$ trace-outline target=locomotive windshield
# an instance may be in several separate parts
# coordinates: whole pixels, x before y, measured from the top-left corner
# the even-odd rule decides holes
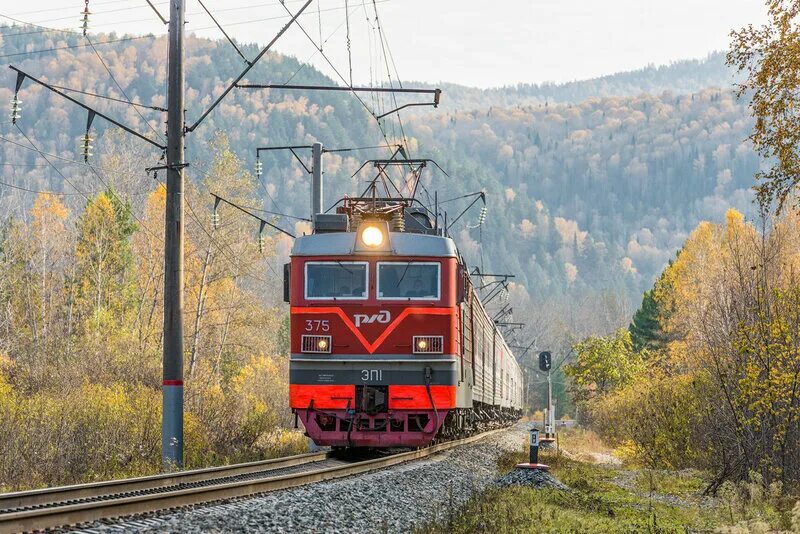
[[[305,299],[367,299],[367,263],[345,262],[310,262],[305,264]]]
[[[440,267],[439,263],[403,262],[379,262],[378,267],[378,299],[415,299],[438,300],[440,296]]]

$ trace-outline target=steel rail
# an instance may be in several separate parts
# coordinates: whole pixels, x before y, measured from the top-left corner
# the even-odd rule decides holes
[[[140,477],[23,491],[19,492],[0,494],[0,519],[9,510],[47,505],[54,503],[101,497],[107,495],[111,495],[164,488],[214,479],[291,467],[329,459],[332,454],[325,452],[317,452],[259,461],[200,469],[183,471]]]
[[[66,502],[60,505],[8,513],[0,513],[0,534],[32,531],[79,525],[94,521],[149,513],[200,504],[244,497],[361,474],[428,457],[437,453],[477,441],[505,429],[496,429],[462,439],[439,443],[425,448],[345,465],[271,477],[255,479],[191,488],[181,488],[162,492],[71,504]],[[159,476],[165,478],[181,474]],[[325,459],[329,456],[325,453],[320,453]],[[199,473],[206,470],[199,470],[194,473]]]

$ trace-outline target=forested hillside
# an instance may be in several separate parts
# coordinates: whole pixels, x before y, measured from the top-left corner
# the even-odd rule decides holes
[[[701,218],[719,219],[729,205],[748,211],[750,182],[759,162],[745,142],[750,125],[745,108],[727,89],[697,89],[706,83],[722,83],[727,76],[719,53],[702,62],[692,61],[560,86],[523,86],[513,89],[480,91],[488,105],[476,110],[475,90],[455,87],[445,91],[440,109],[407,117],[404,127],[415,155],[436,157],[453,179],[433,173],[433,185],[446,196],[484,188],[489,195],[490,219],[482,230],[484,258],[492,258],[491,267],[517,273],[524,285],[537,296],[617,289],[635,301]],[[199,180],[206,165],[205,145],[217,130],[226,131],[233,151],[248,165],[252,165],[256,146],[321,141],[328,147],[368,146],[384,140],[376,123],[357,99],[345,94],[238,90],[194,133],[187,145],[191,179]],[[77,36],[30,33],[16,27],[3,29],[5,60],[55,84],[102,94],[123,96],[92,49],[83,47],[38,54],[29,51],[82,45]],[[113,75],[129,97],[149,105],[164,105],[165,39],[141,38],[97,47]],[[85,114],[63,99],[27,82],[21,94],[24,110],[21,128],[42,150],[77,160],[77,139],[85,125]],[[241,70],[241,61],[224,43],[190,38],[187,44],[188,119],[197,117],[229,79]],[[307,180],[301,168],[285,155],[266,154],[264,160],[264,186],[280,211],[303,215],[307,212]],[[5,181],[30,188],[47,188],[75,193],[36,153],[9,143],[2,143]],[[291,57],[271,55],[247,76],[251,82],[285,81],[321,83],[325,77]],[[347,153],[326,159],[327,202],[355,188],[353,173],[366,153]],[[125,161],[127,176],[107,168],[106,179],[134,192],[146,181],[141,168],[155,163],[159,157],[139,141],[124,140],[139,156]],[[81,96],[153,136],[164,128],[158,113]],[[59,161],[68,178],[87,190],[101,186],[89,169]],[[478,230],[465,234],[468,217],[457,231],[472,262],[479,263]],[[3,125],[4,136],[27,146],[25,138],[9,125]],[[391,140],[400,138],[400,127],[386,118],[383,125]],[[580,103],[518,105],[529,98]],[[14,82],[10,70],[0,98],[10,99]],[[490,105],[497,94],[516,105],[505,109]],[[641,91],[667,88],[687,90],[643,95]],[[120,39],[113,35],[95,35],[95,42]],[[582,100],[585,95],[635,94]],[[97,153],[106,151],[106,140],[99,136]],[[255,47],[245,47],[245,54],[255,56]],[[5,189],[3,195],[25,199]],[[139,112],[151,121],[149,131]]]
[[[420,146],[427,148],[476,188],[482,182],[492,194],[493,223],[487,227],[492,257],[506,258],[508,269],[523,274],[528,286],[546,292],[622,284],[638,295],[675,253],[693,226],[701,219],[719,220],[730,205],[751,212],[749,187],[759,162],[746,141],[750,125],[744,105],[737,102],[731,91],[709,89],[690,95],[660,94],[585,100],[581,104],[547,105],[430,115],[411,121]]]

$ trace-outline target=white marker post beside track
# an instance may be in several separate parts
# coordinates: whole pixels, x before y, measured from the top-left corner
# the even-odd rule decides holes
[[[526,469],[548,470],[549,466],[538,463],[539,441],[539,429],[532,427],[530,430],[529,463],[521,463],[516,465],[517,468]]]

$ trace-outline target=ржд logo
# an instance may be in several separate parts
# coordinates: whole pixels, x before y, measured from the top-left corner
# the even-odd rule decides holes
[[[373,315],[361,314],[355,314],[354,317],[355,327],[360,328],[361,324],[370,324],[376,322],[383,324],[388,324],[391,320],[391,313],[387,310],[383,310]]]

